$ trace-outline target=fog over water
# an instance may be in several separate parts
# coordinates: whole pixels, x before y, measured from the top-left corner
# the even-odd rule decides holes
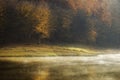
[[[10,57],[0,58],[0,65],[1,63],[0,69],[1,73],[0,74],[0,80],[119,80],[120,78],[119,76],[120,72],[120,54],[99,54],[101,55],[91,56],[87,56],[73,57],[75,56],[67,57]]]

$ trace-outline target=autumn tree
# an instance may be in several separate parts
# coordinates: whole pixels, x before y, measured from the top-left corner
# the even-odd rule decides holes
[[[68,3],[69,3],[71,8],[77,13],[79,12],[77,11],[84,11],[86,15],[87,16],[83,18],[86,18],[86,24],[89,24],[83,27],[89,26],[88,27],[83,29],[81,26],[81,29],[84,30],[86,29],[87,32],[83,33],[89,35],[85,37],[87,38],[83,40],[89,40],[86,42],[93,41],[91,42],[96,42],[96,38],[99,36],[96,34],[99,34],[98,29],[102,26],[97,26],[100,24],[98,23],[103,24],[104,24],[104,27],[106,27],[106,25],[109,26],[111,26],[111,19],[112,21],[111,16],[111,12],[109,11],[110,5],[109,6],[109,1],[105,0],[74,0],[76,1],[72,0],[69,0]],[[78,20],[81,21],[83,20]],[[77,22],[80,23],[82,22]],[[82,24],[84,24],[83,22]]]
[[[35,10],[33,14],[34,17],[36,21],[35,30],[35,31],[38,35],[38,39],[39,41],[43,39],[48,39],[50,36],[52,28],[50,25],[51,12],[47,4],[43,2],[42,4],[37,5]]]
[[[72,22],[72,19],[75,14],[74,14],[73,10],[67,7],[66,8],[62,8],[62,6],[52,5],[52,10],[51,8],[52,17],[51,15],[52,18],[50,22],[53,29],[52,32],[51,39],[57,42],[58,41],[63,42],[67,42],[71,41],[69,40],[71,36],[70,32],[71,34],[70,30],[70,26]]]
[[[20,35],[23,40],[31,41],[32,39],[32,34],[34,33],[34,29],[36,24],[35,22],[36,20],[34,18],[33,14],[35,10],[33,9],[35,9],[35,5],[29,2],[25,1],[20,1],[22,2],[18,3],[16,8],[17,12],[17,17],[18,19],[16,23],[20,31],[19,32]]]

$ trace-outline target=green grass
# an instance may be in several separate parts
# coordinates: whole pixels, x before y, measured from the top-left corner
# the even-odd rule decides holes
[[[16,45],[12,46],[9,46],[1,48],[0,49],[0,56],[25,56],[23,57],[30,56],[72,56],[87,55],[93,55],[98,54],[98,51],[92,48],[83,46],[67,45]]]

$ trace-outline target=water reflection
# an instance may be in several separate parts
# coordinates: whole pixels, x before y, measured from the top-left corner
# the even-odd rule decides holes
[[[86,64],[88,63],[83,64],[83,62],[77,61],[79,62],[74,62],[74,61],[69,64],[67,64],[63,62],[60,63],[48,61],[48,62],[41,61],[27,62],[26,63],[18,62],[9,61],[1,60],[0,63],[0,80],[119,80],[120,78],[119,73],[120,75],[120,68],[119,70],[120,65],[119,64],[113,65],[96,64],[91,64],[93,63]],[[77,63],[72,65],[69,65],[73,63]]]

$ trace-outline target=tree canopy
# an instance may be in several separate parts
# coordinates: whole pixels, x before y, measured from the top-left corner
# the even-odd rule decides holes
[[[113,23],[111,8],[109,2],[106,0],[0,0],[0,44],[11,43],[26,43],[48,42],[52,42],[50,43],[56,42],[79,43],[86,44],[99,45],[120,44],[119,40],[120,40],[119,34],[120,35],[119,30],[115,31],[115,29],[111,29],[112,26],[116,26]],[[115,43],[113,38],[115,36]]]

